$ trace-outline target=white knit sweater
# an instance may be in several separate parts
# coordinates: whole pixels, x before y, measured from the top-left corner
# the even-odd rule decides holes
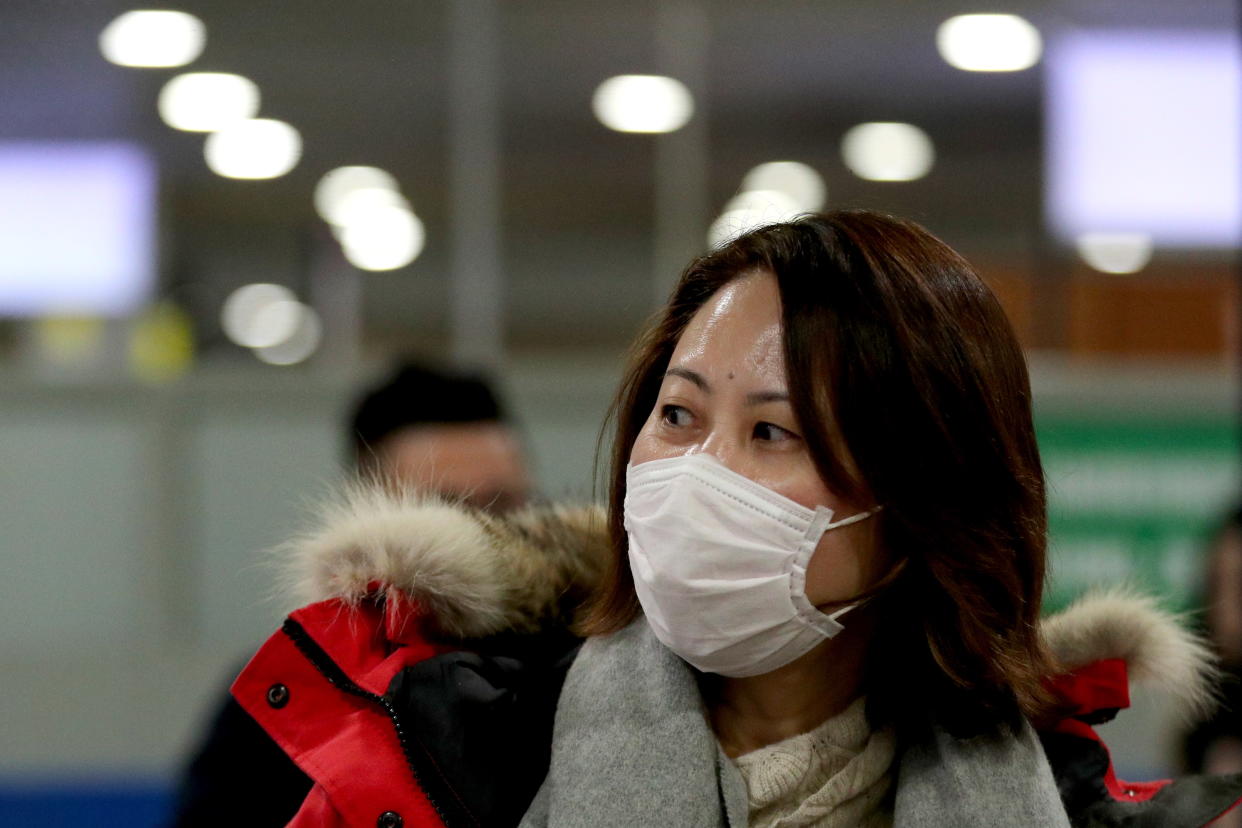
[[[893,823],[886,798],[891,782],[890,770],[894,755],[894,737],[890,728],[872,732],[866,719],[864,699],[859,698],[844,711],[812,730],[735,758],[749,793],[749,824],[754,828],[842,828],[856,826],[883,828]]]

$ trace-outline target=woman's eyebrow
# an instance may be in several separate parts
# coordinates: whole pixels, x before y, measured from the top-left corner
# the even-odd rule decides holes
[[[690,369],[679,367],[671,367],[665,371],[665,376],[676,376],[689,381],[705,393],[711,393],[712,389],[710,384],[703,375]],[[790,399],[787,391],[781,390],[764,391],[752,392],[746,395],[745,401],[746,405],[755,405],[773,402],[786,402]]]
[[[754,405],[773,402],[788,402],[790,398],[786,391],[763,391],[748,393],[745,400],[747,405]]]
[[[701,374],[689,369],[677,367],[671,367],[665,371],[665,377],[672,376],[676,376],[688,380],[705,393],[711,393],[711,386]]]

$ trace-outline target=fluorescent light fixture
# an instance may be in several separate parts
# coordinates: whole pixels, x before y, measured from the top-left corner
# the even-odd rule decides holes
[[[350,191],[333,206],[333,225],[337,233],[347,227],[368,223],[375,211],[390,208],[398,208],[406,212],[413,212],[407,200],[400,193],[390,189],[372,188],[363,188]]]
[[[190,63],[200,55],[205,45],[205,27],[197,17],[184,12],[163,10],[136,10],[123,13],[108,24],[100,35],[99,46],[105,58],[115,64],[132,67],[175,67]]]
[[[775,190],[757,190],[740,193],[726,204],[720,216],[713,222],[708,231],[708,245],[713,248],[720,247],[752,229],[772,224],[789,221],[804,212],[798,203],[786,193]]]
[[[1057,238],[1072,245],[1082,233],[1144,233],[1159,247],[1233,247],[1242,244],[1242,47],[1237,33],[1213,31],[1080,30],[1052,38],[1046,60],[1046,205],[1048,222]]]
[[[844,162],[855,174],[864,179],[879,181],[911,181],[925,176],[933,166],[935,154],[931,140],[925,132],[912,124],[896,122],[870,122],[857,125],[847,131],[842,140],[842,155]]]
[[[1042,39],[1037,28],[1023,18],[1012,14],[967,14],[949,18],[938,27],[936,38],[937,47],[944,60],[952,66],[965,71],[992,72],[1021,71],[1034,65],[1039,61],[1042,51]]]
[[[210,132],[218,130],[232,123],[253,118],[258,113],[260,102],[259,88],[251,81],[239,75],[227,73],[200,72],[177,75],[166,83],[160,93],[157,106],[161,118],[167,125],[180,130]]]
[[[241,346],[253,348],[275,345],[289,338],[297,325],[299,304],[291,290],[283,286],[269,283],[254,283],[238,288],[226,299],[221,311],[221,327],[230,340]]]
[[[122,143],[66,142],[0,142],[0,305],[0,316],[33,316],[51,314],[123,316],[138,310],[152,294],[156,275],[157,186],[155,164],[142,148]]]
[[[270,119],[249,119],[228,125],[208,136],[204,148],[206,162],[212,171],[224,177],[239,179],[266,179],[278,177],[290,171],[301,157],[301,137],[297,130],[287,123]]]
[[[371,271],[391,270],[406,266],[415,260],[422,251],[425,241],[425,230],[422,222],[410,210],[397,206],[375,208],[367,214],[367,220],[345,226],[339,236],[343,251],[348,261],[359,269]]]
[[[823,207],[826,197],[826,187],[823,179],[817,171],[804,163],[793,161],[773,161],[756,166],[747,173],[742,182],[742,191],[777,191],[789,196],[801,211],[817,211]]]
[[[651,75],[621,75],[605,80],[594,92],[593,109],[596,116],[605,126],[616,131],[632,133],[664,133],[676,131],[686,124],[693,115],[694,103],[691,93],[683,83],[671,77]]]
[[[254,353],[257,358],[269,364],[281,366],[291,365],[305,361],[318,349],[322,339],[322,323],[317,313],[309,306],[301,305],[295,328],[285,340],[273,345],[255,348]]]
[[[1080,256],[1089,266],[1101,272],[1113,274],[1128,274],[1140,271],[1149,263],[1153,252],[1153,245],[1151,237],[1144,233],[1084,233],[1077,238],[1075,246]]]
[[[330,224],[340,226],[348,223],[346,220],[351,194],[359,190],[385,190],[395,193],[399,190],[395,178],[385,170],[371,166],[352,165],[335,168],[322,176],[315,189],[314,202],[316,210],[323,219]]]

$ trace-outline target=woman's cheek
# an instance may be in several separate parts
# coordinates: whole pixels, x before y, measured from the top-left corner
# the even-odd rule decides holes
[[[872,517],[861,522],[826,532],[821,538],[807,568],[806,593],[811,603],[819,605],[831,602],[849,600],[873,587],[887,572],[887,558],[877,548]],[[850,515],[838,514],[833,519],[841,519]]]

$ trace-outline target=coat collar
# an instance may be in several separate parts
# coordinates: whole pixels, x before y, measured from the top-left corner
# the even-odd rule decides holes
[[[565,619],[568,607],[586,595],[598,582],[610,558],[602,509],[544,506],[499,518],[433,497],[391,493],[383,488],[354,485],[321,510],[314,528],[285,545],[287,581],[298,605],[334,598],[355,604],[367,595],[394,590],[412,601],[433,625],[455,636],[478,637],[511,630],[533,631],[554,618]],[[1130,681],[1151,686],[1190,716],[1212,705],[1215,670],[1212,652],[1173,615],[1161,609],[1153,599],[1130,590],[1116,589],[1090,595],[1042,623],[1043,638],[1064,673],[1107,658],[1124,661]]]
[[[334,599],[353,605],[373,594],[396,591],[441,631],[454,636],[474,638],[510,631],[530,632],[566,615],[598,582],[608,557],[601,509],[552,506],[528,509],[500,518],[437,498],[414,494],[393,494],[377,487],[356,485],[321,509],[316,525],[278,550],[284,559],[285,584],[296,605]]]

